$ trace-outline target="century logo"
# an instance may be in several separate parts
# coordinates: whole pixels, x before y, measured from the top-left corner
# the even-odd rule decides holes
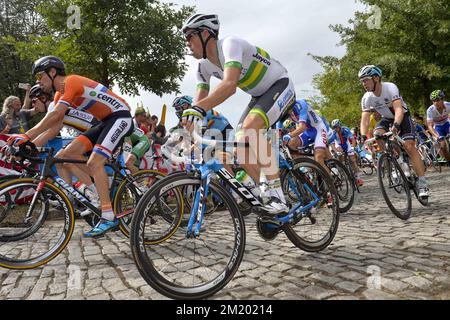
[[[91,91],[89,94],[90,96],[94,97],[98,94],[94,91]]]

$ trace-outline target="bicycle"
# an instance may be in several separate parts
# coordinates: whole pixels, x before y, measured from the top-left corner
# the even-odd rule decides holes
[[[341,163],[343,163],[347,170],[349,174],[349,176],[353,189],[359,193],[361,193],[360,189],[356,181],[356,176],[349,156],[347,151],[344,150],[342,153],[335,153],[336,159],[341,161]],[[342,159],[340,158],[343,157],[343,160],[339,160]]]
[[[328,168],[338,194],[339,202],[339,213],[344,213],[348,212],[351,208],[354,202],[355,195],[355,191],[352,185],[351,179],[349,171],[344,164],[337,159],[332,158],[325,160],[325,164]],[[314,143],[312,143],[299,149],[301,155],[307,157],[314,158]]]
[[[231,280],[238,269],[244,254],[246,233],[244,220],[234,199],[228,190],[229,187],[252,206],[252,211],[258,215],[258,223],[269,224],[284,231],[288,237],[296,246],[301,247],[304,239],[296,233],[295,226],[301,226],[301,222],[314,214],[318,220],[324,211],[334,216],[333,224],[329,226],[324,237],[310,244],[320,247],[328,245],[334,237],[338,223],[337,198],[331,178],[319,165],[311,160],[298,165],[307,168],[312,178],[314,174],[321,178],[322,183],[319,187],[314,183],[299,169],[292,172],[300,184],[300,194],[308,193],[310,197],[303,202],[294,203],[286,216],[267,217],[262,210],[262,203],[244,186],[229,173],[218,160],[213,158],[205,163],[199,162],[192,162],[190,158],[171,156],[173,161],[191,163],[197,170],[187,173],[167,177],[154,184],[141,199],[133,216],[130,239],[133,257],[139,272],[150,286],[167,297],[178,299],[200,299],[208,297],[219,291]],[[167,194],[176,190],[181,190],[186,187],[192,187],[195,191],[195,197],[190,205],[192,209],[189,213],[189,222],[187,226],[177,228],[177,232],[157,246],[145,246],[145,237],[152,232],[152,225],[147,223],[154,215],[158,215],[158,202]],[[204,205],[209,192],[219,196],[225,205],[225,210],[217,211],[209,215],[204,214],[205,209]],[[194,131],[193,136],[196,143],[213,145],[224,142],[204,140]],[[332,198],[331,206],[327,207],[328,195]],[[244,146],[249,145],[232,142],[233,146]],[[179,215],[183,214],[180,209]]]
[[[437,156],[435,156],[439,153],[435,151],[433,153],[434,145],[433,147],[434,142],[430,139],[421,143],[418,143],[417,147],[418,151],[421,156],[422,160],[424,163],[426,169],[432,168],[437,172],[441,173],[442,172],[442,168],[439,161]]]
[[[51,169],[54,164],[65,163],[76,163],[81,164],[87,161],[54,158],[52,148],[36,148],[31,142],[19,148],[20,156],[32,162],[43,164],[38,177],[32,178],[18,178],[0,184],[0,198],[20,193],[27,193],[28,197],[10,209],[0,224],[0,266],[11,269],[30,269],[38,267],[54,259],[66,246],[71,238],[74,228],[75,216],[73,202],[90,209],[92,213],[91,223],[95,223],[101,216],[101,211],[92,205],[87,197],[67,183]],[[127,225],[130,221],[129,216],[133,214],[135,205],[147,189],[157,178],[159,173],[151,171],[144,171],[134,176],[122,171],[125,169],[115,162],[105,164],[115,172],[112,185],[113,195],[113,207],[119,220],[119,229],[126,235],[130,232]],[[168,235],[163,232],[147,239],[147,243],[156,243],[163,240]],[[39,152],[46,156],[42,159],[38,156]]]
[[[391,131],[384,134],[368,140],[368,143],[378,140],[382,140],[385,144],[385,148],[381,152],[381,156],[378,161],[378,168],[377,172],[379,182],[383,197],[390,210],[399,218],[403,220],[408,220],[411,214],[412,201],[410,192],[413,191],[415,196],[420,203],[424,206],[428,206],[428,198],[420,198],[418,195],[418,178],[414,171],[410,168],[409,158],[403,146],[404,142],[398,135],[394,135]],[[410,173],[408,178],[398,160],[401,156],[403,160],[403,165],[407,168]],[[404,197],[401,197],[402,193],[404,193]],[[391,137],[395,139],[393,141]]]
[[[373,162],[371,157],[367,153],[365,149],[358,145],[355,149],[356,153],[355,154],[357,158],[357,163],[366,176],[370,176],[374,173],[375,167],[374,162]]]

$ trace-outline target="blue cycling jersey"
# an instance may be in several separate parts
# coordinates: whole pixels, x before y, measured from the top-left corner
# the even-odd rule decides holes
[[[296,101],[296,103],[293,107],[293,115],[291,116],[292,120],[298,123],[302,123],[302,122],[306,124],[308,128],[318,128],[319,126],[324,124],[323,120],[305,100],[301,99]]]
[[[229,121],[221,114],[220,113],[213,110],[209,110],[205,116],[203,125],[208,129],[214,129],[219,131],[223,131],[229,125]]]
[[[349,128],[344,126],[342,127],[341,128],[341,134],[338,134],[334,129],[332,134],[329,140],[329,143],[331,143],[335,141],[338,141],[340,146],[347,146],[347,141],[348,143],[350,138],[351,140],[353,137],[353,135]]]
[[[425,129],[419,124],[416,124],[416,132],[418,136],[419,140],[419,143],[424,143],[428,138],[425,133]]]

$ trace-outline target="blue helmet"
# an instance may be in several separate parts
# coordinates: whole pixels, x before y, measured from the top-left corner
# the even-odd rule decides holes
[[[378,67],[374,65],[368,65],[361,68],[361,69],[358,74],[359,79],[360,79],[377,76],[380,77],[382,77],[382,70]]]
[[[341,127],[341,121],[338,119],[334,119],[331,124],[331,126],[333,129],[339,127]]]
[[[189,104],[187,105],[192,106],[193,100],[194,99],[190,96],[185,95],[185,96],[178,97],[173,101],[172,106],[175,110],[176,114],[180,120],[183,112],[183,105],[185,104]]]

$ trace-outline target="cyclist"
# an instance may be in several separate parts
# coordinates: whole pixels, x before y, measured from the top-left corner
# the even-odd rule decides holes
[[[367,92],[365,94],[362,99],[362,109],[361,130],[362,140],[366,141],[369,124],[371,109],[372,108],[377,112],[381,114],[381,119],[375,127],[375,136],[381,135],[390,130],[394,133],[399,134],[405,142],[404,147],[410,158],[414,169],[419,179],[418,183],[419,197],[424,198],[429,198],[429,193],[428,184],[425,175],[425,167],[420,155],[416,148],[415,137],[415,131],[407,105],[403,100],[396,85],[388,82],[382,82],[382,70],[378,67],[374,65],[368,65],[361,68],[358,75],[361,83]],[[378,141],[379,147],[384,148],[382,141]]]
[[[356,181],[357,186],[363,186],[364,182],[361,178],[361,171],[357,164],[357,160],[355,155],[355,151],[352,145],[353,134],[351,133],[350,129],[342,125],[340,119],[334,119],[331,124],[333,134],[329,141],[332,147],[335,152],[346,152],[350,158],[352,167],[355,173]]]
[[[199,60],[197,75],[197,90],[195,98],[196,104],[183,112],[183,124],[190,126],[192,122],[206,117],[206,112],[225,101],[235,93],[238,87],[253,97],[248,106],[244,111],[238,125],[236,137],[238,142],[250,142],[251,146],[237,149],[240,159],[241,151],[245,151],[245,158],[251,161],[241,164],[244,169],[254,181],[259,186],[261,170],[265,175],[268,183],[267,201],[264,205],[263,212],[268,215],[287,213],[288,209],[281,186],[280,178],[278,172],[276,155],[272,152],[270,143],[264,135],[267,129],[274,125],[295,101],[295,89],[286,69],[265,51],[238,37],[227,37],[219,40],[219,20],[216,14],[193,14],[185,23],[182,29],[188,46],[194,57]],[[215,90],[210,91],[210,80],[213,75],[222,81]],[[260,153],[260,144],[264,144],[265,149],[269,153],[267,158],[263,158]],[[250,136],[256,132],[256,141],[250,141]]]
[[[203,120],[203,128],[207,136],[214,136],[218,140],[227,141],[231,139],[231,135],[233,128],[225,116],[216,111],[212,109],[207,112]],[[184,95],[186,96],[177,97],[174,101],[172,105],[175,110],[177,116],[181,123],[183,112],[188,109],[192,107],[193,103],[193,98],[190,96]],[[222,151],[226,149],[226,145],[224,143]]]
[[[331,158],[331,155],[327,146],[328,142],[328,131],[326,123],[305,100],[297,100],[293,108],[289,113],[290,121],[284,122],[286,130],[290,125],[296,128],[282,138],[291,150],[295,151],[299,148],[307,146],[314,143],[314,159],[318,162],[326,169],[325,160]]]
[[[430,98],[434,104],[428,108],[427,113],[427,121],[428,127],[432,135],[437,139],[440,144],[440,155],[450,162],[450,151],[446,142],[446,138],[450,133],[450,122],[449,118],[450,114],[450,102],[444,101],[445,97],[445,94],[443,90],[436,90],[431,93]]]
[[[124,137],[130,134],[133,129],[133,122],[128,103],[101,84],[90,79],[77,75],[66,75],[65,66],[62,60],[54,56],[45,56],[35,61],[31,72],[46,93],[55,92],[55,110],[47,114],[45,118],[25,134],[15,135],[10,138],[10,143],[21,144],[33,140],[49,128],[60,127],[68,108],[83,110],[97,118],[100,122],[70,143],[65,150],[72,159],[83,159],[86,152],[92,151],[87,164],[89,171],[92,175],[101,201],[102,218],[97,226],[85,234],[86,237],[99,236],[119,225],[112,208],[108,185],[108,177],[104,167],[105,162],[111,157],[115,149],[122,144]],[[61,170],[60,175],[66,182],[71,183],[71,174],[66,170]]]

